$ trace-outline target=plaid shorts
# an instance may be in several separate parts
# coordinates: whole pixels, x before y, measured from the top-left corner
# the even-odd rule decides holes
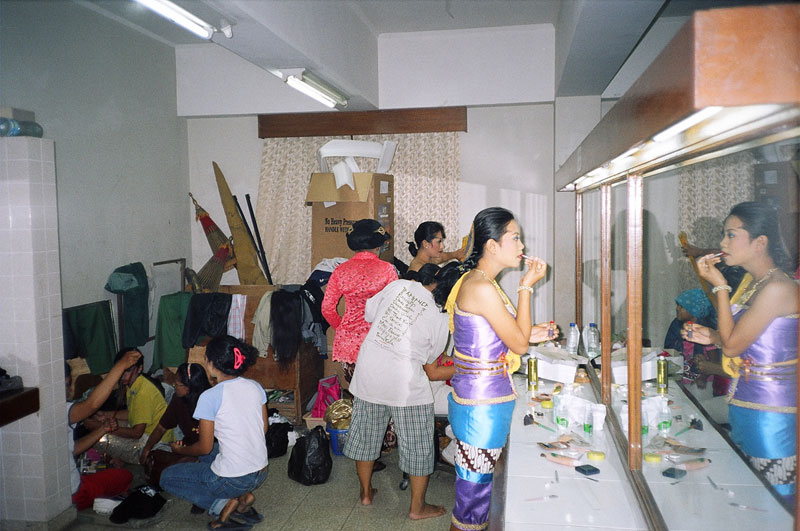
[[[433,404],[398,407],[372,403],[355,397],[353,406],[352,417],[348,435],[343,451],[345,456],[358,461],[373,461],[379,457],[384,436],[389,420],[393,418],[398,440],[399,454],[399,469],[413,476],[428,476],[434,471],[434,415]]]

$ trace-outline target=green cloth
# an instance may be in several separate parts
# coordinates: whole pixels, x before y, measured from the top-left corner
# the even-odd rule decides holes
[[[121,346],[134,347],[142,346],[147,342],[149,335],[149,297],[147,276],[143,263],[137,262],[117,268],[109,277],[105,289],[116,294],[122,294],[123,320],[122,336],[120,340]]]
[[[78,355],[85,358],[92,374],[104,374],[112,368],[116,351],[115,336],[111,311],[110,301],[99,301],[94,303],[64,309],[63,311],[75,341],[75,345]]]
[[[178,292],[173,294],[162,296],[159,305],[156,327],[153,360],[151,371],[164,366],[175,367],[186,361],[186,351],[182,345],[182,335],[192,293],[188,292]]]

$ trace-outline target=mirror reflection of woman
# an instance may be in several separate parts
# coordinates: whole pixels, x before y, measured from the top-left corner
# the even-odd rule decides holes
[[[462,267],[465,272],[453,287],[446,308],[450,314],[455,349],[454,356],[456,371],[451,381],[454,390],[449,397],[449,417],[458,445],[455,460],[456,471],[455,502],[450,529],[471,530],[487,528],[494,466],[506,443],[516,396],[510,375],[519,367],[518,353],[526,353],[529,343],[546,340],[546,328],[532,326],[530,304],[534,285],[546,275],[546,263],[538,258],[526,259],[527,267],[517,289],[519,307],[514,307],[495,279],[505,268],[518,268],[523,259],[520,229],[511,212],[494,206],[479,212],[473,222],[472,233],[473,249]]]
[[[794,496],[796,481],[796,412],[798,336],[798,284],[787,274],[794,266],[783,245],[776,212],[767,204],[756,202],[745,202],[734,206],[725,221],[721,243],[722,257],[708,254],[698,261],[699,274],[711,284],[718,303],[718,330],[694,325],[692,338],[688,338],[685,327],[682,336],[697,343],[718,345],[724,354],[723,364],[736,379],[729,394],[729,417],[732,438],[748,456],[752,465],[763,474],[781,495],[788,498]],[[722,274],[714,265],[721,260],[730,266],[739,265],[752,275],[753,280],[735,305],[730,304],[730,289]]]
[[[414,257],[405,276],[408,280],[416,280],[416,273],[426,264],[430,263],[437,264],[441,264],[454,259],[463,260],[464,248],[451,252],[445,252],[444,248],[445,232],[442,224],[435,221],[427,221],[420,224],[414,232],[414,242],[407,242],[409,253]]]

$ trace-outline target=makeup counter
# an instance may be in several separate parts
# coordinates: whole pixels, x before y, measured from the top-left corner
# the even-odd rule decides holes
[[[513,377],[518,397],[513,415],[509,439],[496,475],[491,510],[491,528],[510,530],[543,529],[644,529],[661,527],[647,522],[660,519],[662,528],[673,530],[754,529],[787,530],[792,528],[793,519],[717,430],[712,422],[675,381],[671,381],[668,394],[672,424],[665,434],[689,448],[706,449],[700,454],[659,454],[660,462],[650,462],[648,443],[659,440],[657,430],[642,436],[642,443],[647,457],[641,471],[652,501],[643,505],[635,491],[626,458],[618,448],[627,442],[615,440],[620,423],[615,413],[609,409],[603,428],[593,425],[590,435],[580,426],[565,428],[554,423],[552,409],[543,409],[541,403],[531,399],[543,393],[552,393],[555,383],[540,379],[538,391],[528,392],[526,375],[516,373]],[[684,477],[664,477],[663,472],[670,468],[680,468],[680,463],[696,461],[700,456],[711,461],[703,468],[687,471]],[[573,395],[597,404],[596,386],[591,384],[573,384]],[[539,443],[554,444],[560,437],[578,435],[569,449],[544,449]],[[569,465],[559,464],[545,458],[543,454],[574,457],[577,462]],[[582,475],[573,465],[593,465],[600,471],[592,475]],[[645,384],[644,396],[657,396],[655,386]],[[702,421],[703,429],[688,429],[692,418]],[[530,412],[536,423],[525,424],[525,418]],[[604,454],[603,460],[596,460],[599,452]]]
[[[601,332],[602,372],[588,371],[596,400],[607,406],[606,435],[613,443],[595,479],[624,482],[614,471],[618,461],[643,519],[624,524],[638,528],[659,529],[794,529],[799,531],[800,495],[789,509],[750,467],[749,461],[698,405],[705,402],[696,391],[671,382],[668,393],[673,420],[669,434],[689,448],[706,448],[702,456],[712,460],[705,468],[687,471],[686,477],[665,478],[662,473],[669,463],[651,461],[653,433],[642,433],[650,420],[641,400],[623,402],[612,379],[612,345],[622,338],[627,347],[626,378],[628,388],[649,395],[643,348],[662,344],[679,293],[704,287],[677,242],[685,232],[691,245],[718,253],[723,222],[733,206],[750,200],[767,204],[777,211],[782,239],[790,257],[797,260],[800,228],[800,78],[795,51],[800,49],[800,4],[781,4],[698,10],[555,172],[555,189],[574,196],[575,257],[574,262],[574,320],[580,329],[589,322],[597,323]],[[511,487],[514,473],[510,465],[526,447],[518,445],[518,430],[534,429],[515,420],[511,431],[505,484]],[[606,509],[622,521],[632,508],[624,496],[615,497]],[[558,526],[574,525],[578,504],[588,502],[581,497],[562,513]],[[561,497],[524,504],[527,519],[538,518],[528,506],[538,503],[546,515]],[[680,433],[692,415],[705,427]],[[528,468],[541,467],[539,453],[528,452]],[[515,525],[520,517],[506,504],[502,515]],[[556,218],[566,217],[556,201]],[[753,423],[754,435],[764,425]],[[736,424],[739,432],[751,426]],[[573,266],[557,262],[554,267]]]

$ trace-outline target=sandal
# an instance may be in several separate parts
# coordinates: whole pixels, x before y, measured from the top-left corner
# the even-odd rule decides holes
[[[231,518],[250,524],[255,524],[261,522],[263,519],[263,515],[259,513],[251,506],[246,512],[240,512],[236,511],[232,513]]]
[[[222,522],[218,520],[213,521],[208,523],[207,528],[210,531],[220,530],[237,531],[246,531],[252,528],[252,525],[248,523],[243,523],[230,520],[226,522]],[[216,526],[212,524],[217,524]]]

